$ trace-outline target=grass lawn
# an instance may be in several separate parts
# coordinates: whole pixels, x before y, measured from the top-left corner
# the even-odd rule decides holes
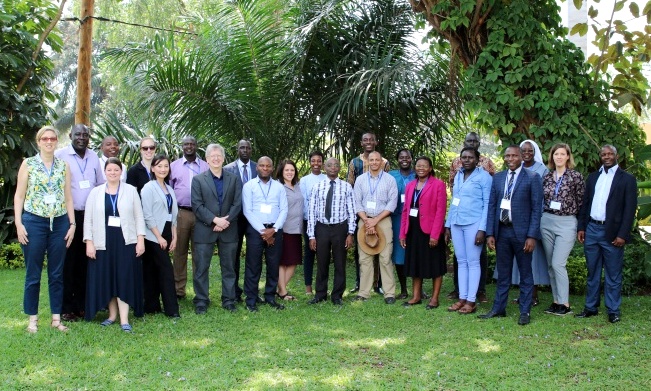
[[[420,389],[533,389],[640,390],[651,389],[651,297],[626,297],[623,302],[621,323],[608,324],[603,307],[599,316],[583,320],[542,314],[550,302],[550,293],[541,293],[541,305],[533,309],[531,325],[517,326],[518,308],[510,303],[507,318],[480,321],[475,315],[463,316],[445,311],[451,301],[442,298],[440,308],[426,312],[423,306],[404,308],[399,303],[387,306],[379,295],[364,303],[347,301],[343,307],[335,307],[330,302],[308,307],[300,267],[289,290],[299,298],[280,312],[263,305],[258,313],[251,314],[240,304],[236,313],[228,313],[216,305],[210,306],[206,316],[195,316],[190,298],[181,302],[181,319],[175,322],[160,314],[132,320],[134,334],[123,333],[117,324],[103,329],[99,325],[105,314],[99,314],[96,322],[68,324],[71,329],[66,335],[50,328],[46,280],[42,281],[39,330],[34,336],[26,333],[27,316],[22,313],[24,270],[0,270],[0,389],[119,389],[174,390],[212,389],[216,390],[315,389],[405,390]],[[214,259],[211,274],[211,298],[218,304],[220,291],[218,264]],[[576,312],[582,308],[583,297],[571,297]],[[452,280],[446,277],[443,292],[449,292]],[[348,287],[352,286],[354,269],[349,267]],[[489,305],[483,304],[478,313],[488,311]],[[489,284],[489,297],[496,286]]]

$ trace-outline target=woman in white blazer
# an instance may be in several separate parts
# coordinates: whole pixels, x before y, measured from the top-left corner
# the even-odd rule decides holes
[[[173,265],[169,256],[169,252],[175,250],[177,237],[176,230],[177,224],[178,204],[172,187],[167,184],[170,174],[170,161],[165,155],[158,155],[153,158],[151,166],[151,181],[145,184],[141,191],[142,205],[146,228],[145,252],[143,262],[144,313],[156,313],[161,312],[161,306],[160,299],[162,298],[164,312],[168,317],[179,318],[179,307],[176,295]]]
[[[128,320],[129,308],[133,307],[135,316],[142,316],[142,265],[139,257],[145,252],[145,224],[141,204],[136,188],[120,181],[123,166],[118,158],[110,157],[104,166],[107,182],[91,190],[85,206],[84,231],[83,239],[86,244],[86,253],[89,258],[87,277],[87,292],[85,318],[89,321],[93,319],[98,311],[108,305],[109,317],[100,324],[107,327],[114,323],[119,312],[121,328],[126,332],[131,332],[132,328]]]

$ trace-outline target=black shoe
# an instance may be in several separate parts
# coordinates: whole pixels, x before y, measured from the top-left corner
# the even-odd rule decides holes
[[[438,301],[437,303],[433,305],[428,303],[425,308],[427,310],[435,309],[439,307]]]
[[[236,312],[237,310],[235,304],[231,303],[223,306],[224,309],[231,312]]]
[[[343,301],[340,297],[339,299],[333,299],[332,301],[333,305],[339,306],[343,306]]]
[[[261,298],[259,297],[260,296],[256,297],[256,304],[263,304],[265,301]]]
[[[395,297],[388,297],[384,299],[385,303],[388,304],[395,304],[396,300]]]
[[[528,313],[522,313],[519,318],[518,323],[520,325],[526,325],[530,323],[530,314]]]
[[[202,305],[195,307],[195,314],[200,315],[206,314],[207,310],[206,306],[200,306]]]
[[[243,300],[241,296],[237,296],[239,297],[236,297],[235,302],[238,303],[243,303]]]
[[[266,300],[265,303],[266,304],[273,308],[278,309],[276,310],[281,310],[285,309],[284,305],[278,303],[274,300]]]
[[[350,294],[351,292],[351,294],[359,292],[359,287],[357,284],[354,288],[349,291]]]
[[[314,305],[312,304],[317,304],[323,302],[325,302],[327,299],[324,297],[318,297],[320,298],[315,297],[314,298],[308,301],[307,304]],[[339,300],[341,300],[340,298]]]
[[[563,316],[569,314],[573,312],[570,307],[566,306],[562,304],[558,304],[555,312],[553,312],[554,315]]]
[[[359,301],[364,302],[368,300],[367,298],[357,295],[358,296],[356,296],[351,300],[354,301]]]
[[[375,287],[374,290],[374,292],[380,295],[384,295],[384,291],[383,291],[382,287]]]
[[[478,318],[483,319],[489,319],[497,317],[506,317],[506,312],[496,312],[492,310],[491,309],[488,313],[480,315],[478,315]]]
[[[248,311],[253,313],[258,312],[258,309],[256,305],[246,305],[246,307]]]
[[[417,305],[422,304],[422,300],[419,300],[413,303],[408,302],[410,301],[404,302],[403,302],[402,306],[405,307],[409,307]]]
[[[608,314],[608,319],[610,323],[616,323],[620,321],[621,320],[619,315],[611,313],[612,314]]]
[[[575,315],[576,318],[587,318],[598,315],[598,311],[592,311],[586,310],[584,309],[583,311]]]
[[[180,319],[181,317],[179,313],[173,313],[175,314],[167,315],[169,318],[176,319]]]
[[[557,310],[560,304],[552,303],[548,308],[544,310],[544,313],[550,314],[554,314]]]

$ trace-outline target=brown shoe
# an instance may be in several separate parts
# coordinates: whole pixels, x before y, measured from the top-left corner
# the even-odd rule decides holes
[[[448,306],[448,311],[451,312],[455,312],[459,310],[466,304],[466,300],[460,300],[458,301],[449,307]]]
[[[458,313],[463,315],[467,314],[471,314],[475,312],[476,312],[477,307],[476,303],[472,302],[466,302],[458,311]]]

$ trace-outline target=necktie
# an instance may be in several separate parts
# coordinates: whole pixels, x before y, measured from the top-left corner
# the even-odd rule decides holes
[[[326,197],[325,216],[329,223],[332,213],[332,204],[334,187],[335,181],[333,180],[331,181],[330,182],[330,186]]]
[[[243,184],[247,182],[249,179],[248,171],[247,169],[247,165],[246,163],[243,167]]]
[[[515,171],[513,171],[509,174],[511,175],[508,183],[506,193],[505,191],[504,199],[509,200],[510,200],[512,192],[512,188],[514,180],[515,175]],[[509,210],[507,209],[502,209],[501,211],[501,215],[500,220],[504,223],[509,223],[510,221],[509,214]]]

